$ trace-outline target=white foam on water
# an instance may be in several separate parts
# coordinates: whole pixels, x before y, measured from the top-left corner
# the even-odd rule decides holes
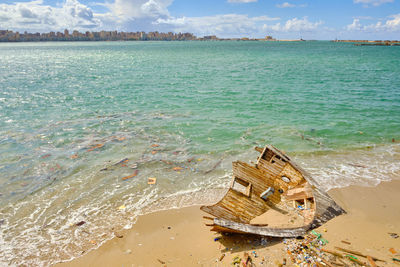
[[[384,181],[389,181],[393,179],[400,179],[400,144],[394,144],[392,145],[384,145],[365,148],[356,150],[337,153],[328,153],[320,155],[297,156],[295,158],[305,170],[307,170],[320,185],[323,189],[327,191],[334,188],[342,188],[350,185],[375,186]]]

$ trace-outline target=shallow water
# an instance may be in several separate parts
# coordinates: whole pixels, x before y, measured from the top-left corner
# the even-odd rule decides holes
[[[352,184],[375,185],[381,181],[399,178],[400,141],[400,47],[359,47],[343,43],[319,42],[284,43],[274,42],[98,42],[94,43],[46,43],[0,44],[0,205],[0,264],[48,265],[57,261],[70,259],[112,237],[114,230],[131,227],[138,215],[151,211],[216,201],[230,181],[231,162],[237,159],[254,161],[257,155],[252,148],[270,143],[287,152],[319,181],[325,190]],[[148,177],[158,178],[155,186],[147,185]],[[79,228],[73,225],[80,221],[87,222]],[[137,171],[137,176],[122,180]]]

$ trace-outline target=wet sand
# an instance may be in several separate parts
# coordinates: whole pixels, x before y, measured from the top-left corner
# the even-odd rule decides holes
[[[245,252],[252,254],[254,250],[257,256],[253,258],[253,263],[257,266],[277,266],[287,256],[281,239],[261,238],[254,236],[239,235],[225,236],[209,231],[209,227],[204,224],[209,222],[201,217],[206,215],[196,206],[180,209],[163,211],[141,216],[132,229],[118,233],[119,236],[107,242],[97,249],[90,252],[75,260],[59,264],[56,266],[231,266],[232,259],[237,255],[243,258]],[[336,246],[351,249],[386,260],[386,263],[377,262],[377,266],[400,266],[390,259],[394,257],[400,258],[400,238],[393,238],[387,233],[396,233],[400,235],[400,179],[389,182],[384,182],[375,187],[352,186],[328,192],[348,213],[335,218],[316,230],[329,242],[325,248],[332,249]],[[395,255],[388,250],[392,248],[396,250]],[[221,237],[217,242],[213,239]],[[226,255],[220,260],[223,254]]]

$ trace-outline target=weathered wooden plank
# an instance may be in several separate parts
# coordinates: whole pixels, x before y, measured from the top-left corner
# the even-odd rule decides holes
[[[265,236],[284,237],[295,237],[304,235],[310,226],[308,225],[302,227],[292,228],[274,228],[270,227],[256,226],[248,224],[244,224],[231,221],[219,218],[214,218],[214,224],[223,228],[236,231]]]

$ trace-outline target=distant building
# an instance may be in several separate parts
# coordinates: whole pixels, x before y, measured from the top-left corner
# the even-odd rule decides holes
[[[65,28],[64,33],[59,32],[39,33],[29,33],[25,31],[23,34],[7,30],[0,30],[0,42],[16,42],[61,41],[102,41],[135,40],[133,41],[141,40],[145,41],[149,40],[160,41],[173,41],[196,40],[202,40],[190,33],[179,33],[167,32],[169,33],[151,32],[147,33],[143,32],[125,32],[111,31],[89,32],[82,33],[76,30],[72,30],[71,33]],[[214,40],[218,40],[217,36],[211,36],[210,39]]]
[[[217,40],[218,39],[215,35],[211,35],[209,36],[204,36],[203,39],[206,40]]]
[[[265,38],[266,41],[276,41],[276,39],[271,36],[267,35]]]

